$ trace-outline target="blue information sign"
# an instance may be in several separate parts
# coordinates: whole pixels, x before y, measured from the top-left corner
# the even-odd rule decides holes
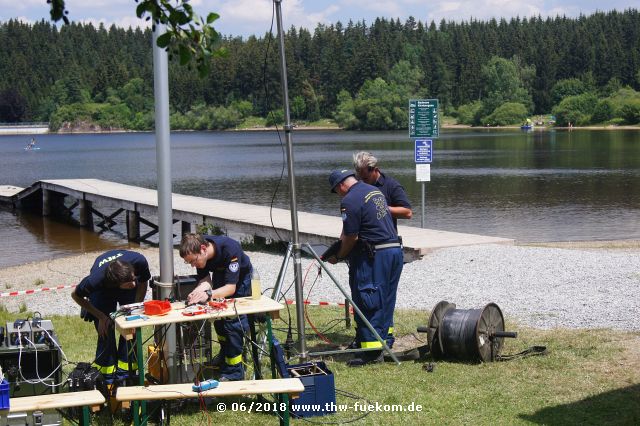
[[[428,164],[432,162],[432,156],[433,152],[432,148],[433,144],[433,140],[429,139],[415,140],[415,164]]]

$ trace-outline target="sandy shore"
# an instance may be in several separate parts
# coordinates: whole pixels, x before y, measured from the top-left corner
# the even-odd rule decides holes
[[[429,312],[441,299],[456,303],[460,309],[476,309],[494,301],[501,307],[506,317],[529,326],[541,328],[608,328],[640,331],[640,241],[602,241],[529,245],[525,246],[491,245],[455,247],[437,250],[420,260],[405,265],[399,287],[397,307],[421,310]],[[0,304],[13,313],[22,310],[38,311],[44,316],[57,314],[78,315],[79,309],[70,298],[71,288],[52,291],[36,291],[43,288],[76,285],[88,272],[96,256],[101,253],[96,252],[0,269],[0,293],[24,290],[36,290],[34,294],[0,297]],[[305,282],[305,297],[315,301],[340,302],[344,299],[338,288],[325,273],[319,277],[311,259],[303,258],[302,269]],[[276,281],[283,257],[270,253],[248,252],[253,264],[260,270],[263,291],[272,294],[268,290]],[[137,250],[147,257],[153,275],[159,274],[159,251],[156,247]],[[348,292],[348,270],[346,264],[330,265],[331,272]],[[189,275],[195,271],[174,253],[174,274]],[[284,286],[287,298],[294,299],[292,266],[290,264]]]
[[[590,126],[557,127],[538,126],[534,127],[536,131],[547,130],[640,130],[640,126],[636,125],[602,125],[600,126],[592,125]],[[82,129],[63,130],[56,132],[46,132],[50,134],[93,134],[126,133],[151,133],[151,131],[142,131],[122,129],[114,129],[92,130],[81,128]],[[510,129],[520,129],[520,125],[481,127],[483,126],[474,126],[463,124],[448,123],[440,125],[442,129],[487,129],[491,130]],[[294,128],[295,131],[324,131],[345,130],[335,125],[319,126],[309,126],[301,125]],[[276,127],[264,127],[261,126],[257,127],[226,129],[225,131],[235,132],[236,131],[275,131]],[[197,132],[194,130],[173,130],[176,132]],[[39,133],[21,133],[5,133],[8,134],[23,134],[27,135]],[[277,127],[282,131],[282,126]]]

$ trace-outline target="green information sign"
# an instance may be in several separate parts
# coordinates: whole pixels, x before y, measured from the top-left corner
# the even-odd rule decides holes
[[[424,137],[431,138],[439,137],[438,99],[422,99],[420,100],[409,100],[409,137],[414,138],[420,138]]]

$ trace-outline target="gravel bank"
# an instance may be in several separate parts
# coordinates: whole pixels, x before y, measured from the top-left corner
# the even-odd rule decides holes
[[[397,307],[430,311],[437,302],[448,299],[462,309],[479,308],[490,302],[497,302],[506,317],[536,328],[608,328],[640,331],[640,252],[637,248],[607,249],[486,245],[459,247],[438,250],[418,261],[405,265],[399,288]],[[0,269],[0,292],[75,284],[86,274],[98,253],[88,254]],[[0,303],[13,312],[17,312],[24,303],[30,311],[39,311],[44,316],[55,314],[79,314],[79,309],[70,298],[70,289],[0,298]],[[337,302],[344,298],[325,273],[312,285],[316,277],[315,268],[311,268],[306,278],[305,297],[310,289],[310,300]],[[274,284],[283,258],[267,253],[249,252],[250,257],[261,273],[263,289]],[[150,262],[152,274],[158,274],[158,248],[139,250]],[[346,264],[330,266],[331,273],[348,289]],[[175,274],[192,274],[192,268],[184,264],[175,252]],[[303,277],[312,261],[303,258]],[[290,265],[285,290],[293,280]],[[286,297],[293,298],[293,290],[289,290]]]

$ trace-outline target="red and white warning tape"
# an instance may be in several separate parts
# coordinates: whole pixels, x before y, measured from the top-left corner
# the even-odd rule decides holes
[[[33,294],[41,292],[58,290],[70,288],[75,288],[77,284],[71,285],[61,285],[54,287],[45,287],[36,289],[24,290],[8,292],[4,292],[0,293],[0,298],[4,297],[26,295]],[[345,303],[328,302],[326,301],[312,302],[309,300],[305,300],[303,304],[310,306],[335,306],[344,307]],[[297,303],[293,300],[288,300],[287,298],[286,303],[288,305],[294,305]]]
[[[0,298],[4,297],[25,295],[32,294],[41,292],[59,290],[69,288],[73,288],[77,286],[77,283],[72,285],[61,285],[54,287],[45,287],[36,289],[5,292],[0,293]]]
[[[318,302],[312,302],[306,299],[303,303],[306,305],[311,306],[337,306],[344,307],[346,303],[339,303],[322,301]],[[288,300],[287,298],[286,303],[288,305],[293,305],[297,303],[293,300]]]

